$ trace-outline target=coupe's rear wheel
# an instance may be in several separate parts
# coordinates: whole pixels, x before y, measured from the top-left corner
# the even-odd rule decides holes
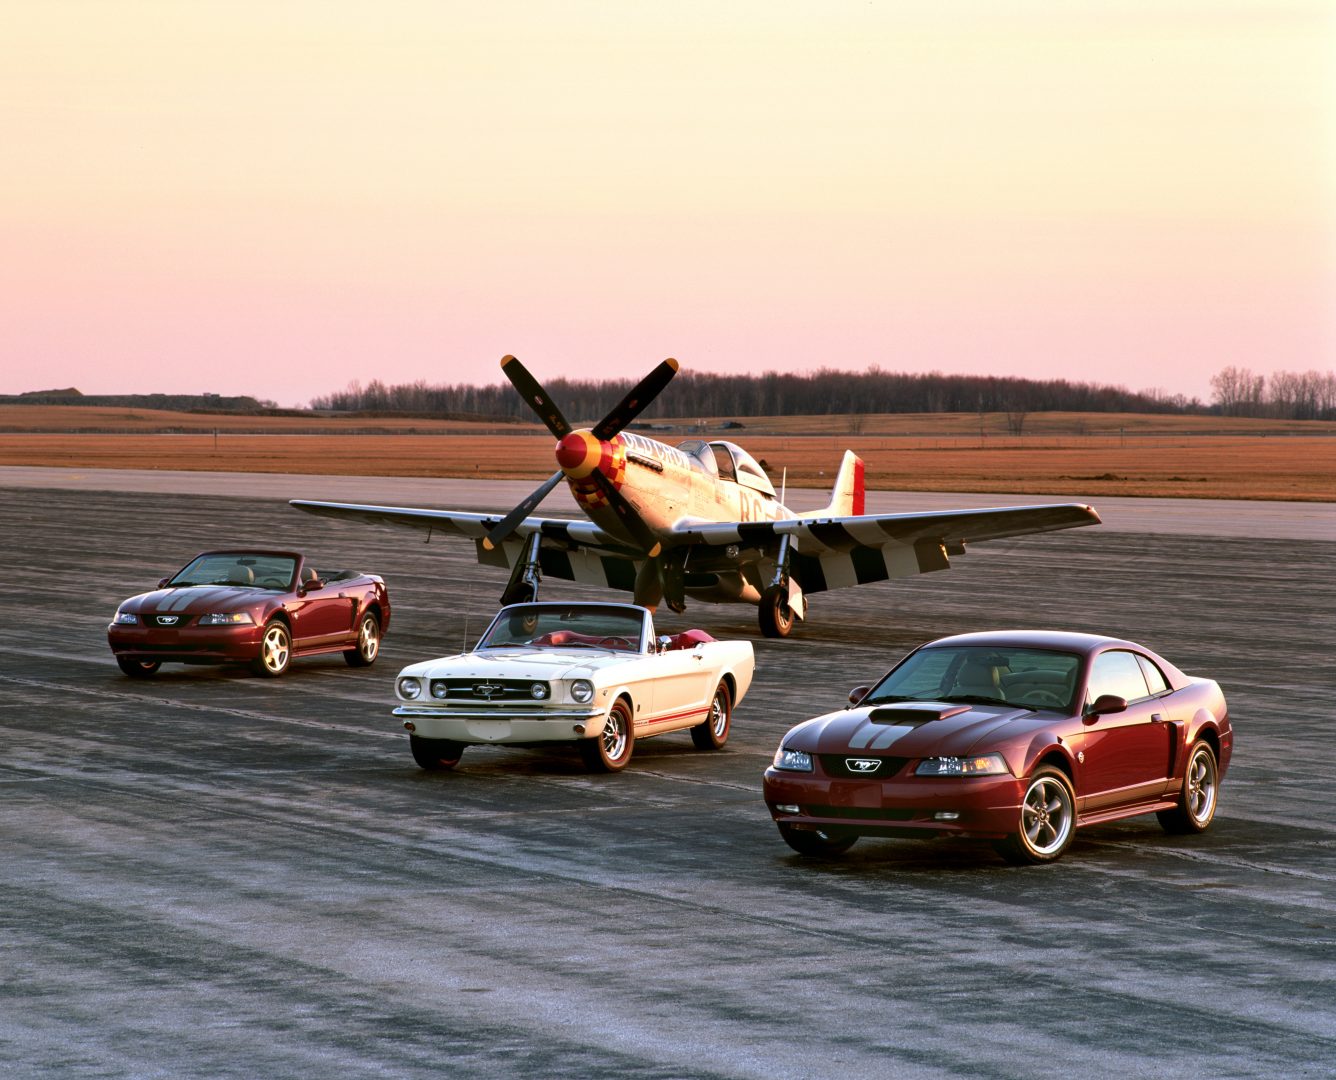
[[[275,678],[282,676],[289,668],[291,657],[291,636],[286,624],[279,620],[271,620],[265,627],[261,641],[260,652],[252,665],[254,671],[261,676]]]
[[[410,735],[410,747],[414,760],[422,769],[430,771],[440,771],[452,769],[460,762],[465,744],[447,740],[431,739]]]
[[[712,750],[722,748],[728,740],[731,724],[731,695],[727,683],[721,682],[717,687],[709,710],[704,721],[690,729],[694,746],[700,750]]]
[[[998,844],[998,850],[1007,861],[1017,864],[1040,864],[1058,860],[1071,842],[1075,829],[1075,799],[1070,782],[1059,769],[1042,766],[1033,773],[1020,806],[1017,832]]]
[[[342,653],[348,665],[354,667],[366,667],[372,665],[378,657],[380,642],[380,623],[374,613],[367,613],[362,618],[359,627],[356,647]]]
[[[132,678],[147,678],[153,676],[161,666],[160,662],[154,661],[145,661],[119,656],[115,658],[119,667],[126,675]]]
[[[766,638],[783,638],[788,636],[792,629],[796,616],[789,604],[787,589],[782,586],[773,586],[764,593],[759,606],[758,619],[761,631]]]
[[[830,830],[801,829],[781,822],[778,826],[781,837],[795,851],[803,855],[828,858],[838,856],[849,850],[857,840],[856,835]]]
[[[612,706],[601,733],[596,737],[583,740],[580,744],[581,751],[586,767],[592,772],[615,772],[624,769],[631,757],[635,740],[630,702],[622,697]]]
[[[1210,745],[1205,740],[1199,740],[1192,747],[1178,804],[1174,809],[1158,812],[1157,817],[1163,828],[1171,834],[1191,834],[1205,831],[1213,819],[1217,803],[1218,783],[1218,769],[1215,755]]]

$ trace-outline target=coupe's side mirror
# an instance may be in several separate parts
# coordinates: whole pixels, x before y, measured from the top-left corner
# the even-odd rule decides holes
[[[1119,713],[1127,710],[1128,704],[1127,700],[1120,696],[1112,694],[1103,694],[1098,697],[1087,711],[1087,716],[1099,716]]]
[[[848,699],[851,705],[858,705],[861,700],[871,691],[869,686],[864,685],[856,687],[850,691]]]
[[[158,588],[163,588],[168,584],[171,579],[170,577],[164,577],[159,580],[158,584]]]

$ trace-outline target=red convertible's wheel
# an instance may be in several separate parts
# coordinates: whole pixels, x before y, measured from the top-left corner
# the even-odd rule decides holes
[[[1157,812],[1157,818],[1164,829],[1171,834],[1191,834],[1205,831],[1213,819],[1217,803],[1218,769],[1214,752],[1206,741],[1200,740],[1194,744],[1190,754],[1178,805],[1171,810]]]
[[[716,689],[710,708],[704,721],[690,729],[694,746],[700,750],[712,750],[722,748],[728,740],[731,723],[731,696],[727,683],[721,682]]]
[[[366,667],[372,665],[378,657],[380,641],[380,624],[374,613],[366,613],[360,622],[356,647],[342,653],[346,662],[351,667]]]
[[[126,675],[132,678],[147,678],[153,676],[160,668],[160,662],[135,660],[131,658],[118,656],[116,660],[119,667]]]
[[[1032,774],[1019,810],[1017,832],[997,844],[997,850],[1009,862],[1016,864],[1040,864],[1058,860],[1071,842],[1075,829],[1075,800],[1070,782],[1064,773],[1053,767],[1041,767]]]
[[[424,738],[410,734],[410,747],[414,760],[422,769],[430,771],[440,771],[452,769],[460,762],[465,745],[454,741]]]
[[[624,769],[631,757],[635,740],[631,707],[626,698],[621,698],[612,706],[600,736],[582,740],[580,744],[582,755],[587,768],[595,772],[615,772]]]
[[[262,638],[259,655],[252,664],[253,670],[261,676],[275,678],[282,676],[288,668],[291,660],[291,635],[286,625],[281,620],[271,620],[265,627]]]
[[[857,840],[857,836],[833,831],[805,829],[801,829],[785,824],[779,824],[778,828],[782,838],[795,851],[804,855],[821,858],[828,858],[840,855],[849,850]]]

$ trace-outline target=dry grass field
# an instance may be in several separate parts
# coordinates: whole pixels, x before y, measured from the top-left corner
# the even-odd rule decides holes
[[[682,425],[653,433],[671,443],[696,434],[734,439],[765,462],[777,485],[786,474],[788,486],[821,487],[830,481],[846,446],[865,458],[868,486],[877,489],[1336,501],[1336,424],[1143,415],[1036,413],[1024,417],[1024,435],[1008,434],[1008,418],[1001,414],[931,414],[747,419],[745,429],[723,429],[717,420]],[[0,409],[0,465],[297,473],[540,479],[553,470],[552,438],[535,425],[513,425],[514,434],[494,434],[502,425],[433,420],[223,416],[116,409],[22,406]]]

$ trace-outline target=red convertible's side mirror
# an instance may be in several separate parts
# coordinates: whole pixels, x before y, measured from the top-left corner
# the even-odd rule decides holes
[[[870,690],[869,686],[864,685],[856,687],[850,691],[848,699],[851,705],[858,705],[861,700],[867,695]]]
[[[301,582],[297,589],[297,595],[302,598],[311,591],[318,590],[324,588],[326,583],[322,579],[314,578]]]
[[[1104,694],[1099,696],[1087,711],[1087,716],[1098,716],[1119,713],[1127,710],[1128,704],[1127,700],[1121,696],[1110,694]]]
[[[163,588],[168,584],[171,579],[170,577],[164,577],[159,580],[158,584],[158,588]]]

